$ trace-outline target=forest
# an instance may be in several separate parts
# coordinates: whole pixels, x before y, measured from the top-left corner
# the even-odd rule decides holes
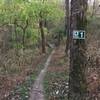
[[[100,100],[100,58],[100,4],[100,0],[0,0],[0,100]]]

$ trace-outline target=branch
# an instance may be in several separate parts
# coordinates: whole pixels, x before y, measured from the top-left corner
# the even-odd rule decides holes
[[[24,30],[28,27],[29,23],[27,18],[25,26],[23,26],[17,23],[17,19],[15,19],[14,24],[18,25],[16,26],[22,28]]]

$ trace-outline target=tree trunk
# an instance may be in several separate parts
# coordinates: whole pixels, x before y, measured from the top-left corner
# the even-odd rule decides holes
[[[95,15],[95,11],[96,7],[95,8],[96,4],[96,0],[94,0],[93,5],[93,9],[91,18],[92,17]]]
[[[43,26],[43,23],[42,18],[39,23],[40,30],[41,34],[42,44],[42,53],[46,53],[45,42],[45,38]]]
[[[58,33],[58,46],[60,46],[61,42],[61,33]]]
[[[18,49],[18,36],[16,28],[16,26],[17,28],[16,23],[14,23],[14,27],[15,39],[17,46],[17,51]],[[12,40],[13,40],[13,39],[12,38]]]
[[[25,37],[26,29],[23,29],[23,34],[22,39],[23,51],[25,48]]]
[[[69,91],[68,100],[86,100],[87,90],[87,85],[85,76],[86,68],[86,49],[85,40],[74,40],[72,34],[73,34],[73,30],[85,30],[86,32],[86,16],[87,4],[87,0],[72,0],[71,3],[71,16],[70,20],[71,24],[70,37],[71,38],[70,45],[70,66],[69,81]]]
[[[65,30],[67,35],[66,46],[66,50],[65,48],[66,55],[68,53],[69,45],[70,41],[69,43],[70,36],[69,38],[70,30],[70,11],[69,0],[65,0],[66,8],[66,12],[65,25]]]

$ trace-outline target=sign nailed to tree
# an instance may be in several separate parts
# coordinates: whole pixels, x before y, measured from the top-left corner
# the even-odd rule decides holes
[[[74,30],[73,33],[73,39],[85,39],[85,31],[83,30]]]

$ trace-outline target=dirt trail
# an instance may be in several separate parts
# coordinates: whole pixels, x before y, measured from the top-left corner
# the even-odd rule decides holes
[[[53,55],[55,51],[54,49],[48,58],[44,66],[44,69],[42,70],[41,71],[34,84],[33,83],[33,87],[31,91],[29,100],[44,100],[44,95],[43,82],[44,77],[48,67],[51,60],[52,55]]]

